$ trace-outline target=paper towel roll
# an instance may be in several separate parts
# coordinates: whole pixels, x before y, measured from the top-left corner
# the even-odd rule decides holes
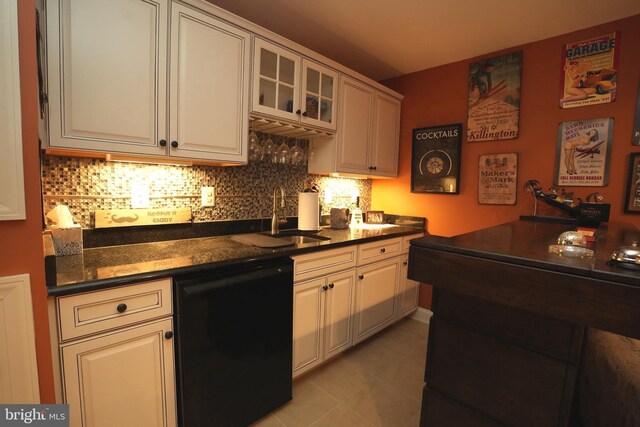
[[[298,229],[303,230],[319,230],[319,193],[309,192],[305,193],[299,193],[298,208]]]

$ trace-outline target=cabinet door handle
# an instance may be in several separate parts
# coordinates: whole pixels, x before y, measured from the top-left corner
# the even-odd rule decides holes
[[[332,283],[331,283],[328,285],[330,289],[333,289],[334,288],[334,284]]]
[[[329,290],[328,289],[328,286],[327,285],[323,285],[322,289],[325,291]]]
[[[117,308],[116,308],[119,313],[124,313],[127,309],[128,308],[126,304],[122,303],[118,305]]]
[[[403,266],[407,266],[408,264],[407,260],[406,262],[405,260],[403,263]]]
[[[173,336],[173,332],[171,331],[167,331],[166,333],[165,331],[164,337],[165,335],[165,339],[171,339]]]
[[[386,249],[385,248],[381,248],[380,251],[380,253],[385,253]]]
[[[301,114],[301,110],[299,108],[297,111],[296,109],[296,114],[299,115]]]
[[[174,141],[171,142],[171,147],[176,148],[179,146],[178,142],[174,140]]]
[[[364,279],[364,275],[362,274],[358,276],[359,280],[363,280]]]
[[[307,117],[308,116],[308,112],[306,111],[302,113],[302,117],[303,116]]]
[[[162,147],[166,147],[167,143],[168,142],[164,139],[163,139],[159,141],[159,146]]]
[[[376,168],[378,167],[374,166],[372,168],[374,171],[378,169]]]

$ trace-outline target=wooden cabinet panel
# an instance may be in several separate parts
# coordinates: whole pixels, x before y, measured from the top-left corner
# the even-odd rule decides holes
[[[172,311],[171,278],[156,281],[93,292],[57,298],[61,339],[64,341],[93,333],[97,333],[165,316],[171,315]]]
[[[393,177],[397,176],[400,123],[400,102],[396,99],[377,93],[375,99],[373,114],[373,127],[372,138],[369,155],[370,161],[370,165],[375,168],[372,174],[376,176],[386,176]]]
[[[534,313],[451,292],[435,289],[434,310],[439,318],[473,331],[493,336],[499,339],[563,361],[575,364],[579,358],[584,332],[584,327],[567,322],[538,315]]]
[[[364,244],[358,245],[358,266],[387,259],[400,255],[402,251],[402,238],[390,238],[392,239],[387,239]]]
[[[0,401],[4,404],[23,404],[40,402],[38,383],[34,325],[30,284],[30,278],[28,273],[16,276],[0,277],[0,338],[0,391]]]
[[[174,2],[172,6],[171,29],[170,117],[170,141],[178,141],[178,147],[169,148],[171,157],[199,158],[242,163],[247,161],[247,143],[249,70],[250,58],[249,52],[250,34],[193,9]]]
[[[565,408],[570,407],[572,390],[565,390],[565,377],[575,374],[575,369],[561,362],[497,340],[493,338],[465,330],[437,317],[437,310],[431,322],[430,339],[426,378],[428,387],[465,403],[465,405],[512,426],[545,426],[566,425],[569,415]]]
[[[74,426],[94,426],[99,427],[124,426],[139,427],[176,426],[175,376],[174,372],[173,339],[165,339],[165,333],[172,330],[172,319],[166,319],[133,328],[75,343],[62,348],[62,360],[64,371],[66,400],[70,407],[70,423]]]
[[[501,425],[443,396],[429,389],[425,388],[423,395],[423,399],[420,423],[421,426],[430,427],[460,427],[464,426],[483,427],[498,427]]]
[[[339,353],[352,345],[352,317],[355,288],[355,269],[327,277],[328,288],[325,292],[324,341],[324,358],[325,360]]]
[[[165,148],[158,146],[158,140],[166,138],[166,104],[167,0],[56,0],[47,3],[48,27],[50,146],[75,149],[159,155],[165,155]]]
[[[5,0],[0,5],[0,129],[2,129],[2,136],[0,140],[0,183],[0,220],[22,220],[26,218],[24,192],[23,158],[22,153],[22,125],[18,39],[17,0]]]
[[[328,250],[291,257],[294,261],[294,282],[297,282],[315,277],[322,276],[346,269],[350,269],[356,267],[356,254],[357,246],[352,246]]]
[[[419,286],[419,282],[412,280],[407,277],[408,269],[408,255],[403,255],[401,259],[399,282],[397,300],[397,306],[398,317],[403,317],[413,312],[418,306]]]
[[[357,269],[356,294],[356,299],[354,311],[354,345],[382,329],[392,322],[395,316],[395,302],[400,266],[398,257],[392,259],[368,265]]]
[[[340,106],[338,125],[338,150],[337,169],[341,172],[360,174],[370,174],[368,157],[369,143],[371,136],[371,129],[372,119],[371,115],[373,103],[373,89],[355,80],[343,76],[340,81]]]
[[[325,277],[294,285],[293,310],[294,315],[293,322],[293,371],[295,376],[319,364],[322,360],[322,353],[324,314],[324,292],[322,288],[325,284]]]

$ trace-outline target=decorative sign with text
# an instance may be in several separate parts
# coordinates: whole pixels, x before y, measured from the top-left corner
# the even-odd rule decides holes
[[[632,144],[635,145],[640,146],[640,84],[639,84],[636,103],[635,119],[634,121],[632,139]]]
[[[617,74],[618,48],[620,36],[619,31],[598,37],[565,45],[563,51],[563,63],[560,108],[570,108],[611,102],[615,100],[617,85]]]
[[[603,186],[608,184],[609,163],[612,141],[614,119],[609,117],[600,119],[583,120],[560,123],[558,129],[558,138],[555,171],[555,184],[559,186]]]
[[[462,135],[462,124],[453,124],[433,127],[413,129],[412,146],[411,193],[436,193],[459,194],[460,163],[460,151]]]
[[[519,122],[522,62],[522,52],[520,51],[472,63],[470,67],[468,101],[467,141],[471,142],[516,139],[519,134]]]
[[[165,209],[129,209],[107,210],[95,210],[95,228],[120,227],[130,226],[157,225],[183,223],[191,222],[192,216],[190,208],[169,208]]]
[[[512,205],[516,204],[517,186],[517,165],[518,157],[517,153],[509,153],[505,154],[499,154],[481,155],[479,158],[478,201],[481,204]]]

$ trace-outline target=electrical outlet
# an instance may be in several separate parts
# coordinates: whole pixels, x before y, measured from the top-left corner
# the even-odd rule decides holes
[[[202,187],[201,190],[201,206],[204,207],[211,207],[215,206],[215,187]]]
[[[140,183],[134,183],[131,187],[131,207],[135,209],[138,208],[148,208],[150,204],[150,199],[149,188],[146,184]]]

